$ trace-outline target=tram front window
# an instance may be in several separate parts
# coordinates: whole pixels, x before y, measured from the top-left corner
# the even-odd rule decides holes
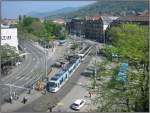
[[[52,87],[57,87],[57,84],[53,82],[49,82],[49,86]]]

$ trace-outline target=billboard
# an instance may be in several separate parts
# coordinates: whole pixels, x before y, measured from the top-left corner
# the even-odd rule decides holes
[[[17,28],[1,28],[1,45],[3,45],[7,44],[16,48],[17,52],[18,50],[18,43],[17,32]]]

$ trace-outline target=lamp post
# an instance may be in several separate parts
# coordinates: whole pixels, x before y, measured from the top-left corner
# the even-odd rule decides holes
[[[47,81],[47,57],[46,52],[47,54],[46,49],[46,41],[44,39],[44,48],[45,60],[45,76],[42,76],[42,77],[43,82],[46,78]],[[47,37],[45,36],[40,36],[45,38]],[[42,39],[42,41],[43,41],[43,40]]]
[[[96,62],[97,56],[97,46],[95,44],[95,51],[96,49],[95,58],[95,64],[94,75],[94,79],[93,83],[94,81],[93,85],[93,89],[95,89],[96,83],[97,70],[97,60]]]
[[[46,53],[47,55],[46,48],[46,42],[45,45],[45,50],[44,48],[45,52],[45,72],[46,70],[45,75],[46,81],[48,79],[47,76],[48,78],[47,73],[47,57]]]
[[[47,70],[48,72],[47,61],[47,57],[46,44],[46,36],[41,36],[45,38],[44,45],[45,43],[44,47],[45,59],[45,77],[42,77],[43,81],[45,78],[47,82],[48,80],[48,74]],[[55,44],[54,46],[54,41],[52,41],[52,48],[52,52],[54,52],[54,48]],[[52,40],[55,38],[53,36]],[[48,42],[48,44],[49,44],[49,43]]]

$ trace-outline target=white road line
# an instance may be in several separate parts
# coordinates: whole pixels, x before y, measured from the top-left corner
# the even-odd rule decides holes
[[[27,77],[25,76],[22,77],[18,80],[21,80]]]
[[[30,77],[31,76],[27,77],[26,76],[25,80],[28,80]]]
[[[19,75],[16,79],[18,80],[20,77]]]

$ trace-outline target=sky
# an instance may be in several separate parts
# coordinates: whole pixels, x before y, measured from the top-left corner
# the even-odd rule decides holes
[[[2,18],[7,18],[11,19],[18,18],[18,15],[22,15],[26,14],[30,12],[48,12],[60,9],[66,7],[80,7],[94,3],[96,1],[4,1],[3,0],[1,9],[2,13],[1,11]]]

